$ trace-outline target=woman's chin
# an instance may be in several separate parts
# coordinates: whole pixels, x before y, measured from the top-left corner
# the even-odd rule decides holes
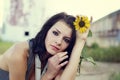
[[[53,50],[48,50],[48,53],[51,55],[55,55],[57,52]]]

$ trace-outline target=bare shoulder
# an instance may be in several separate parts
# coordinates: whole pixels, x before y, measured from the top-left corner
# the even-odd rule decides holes
[[[29,47],[28,42],[18,42],[20,43],[16,43],[4,53],[2,53],[4,54],[0,56],[0,68],[9,72],[10,76],[9,74],[10,77],[10,80],[17,80],[17,79],[21,80],[25,80],[25,76],[27,68],[27,60]]]
[[[18,57],[16,58],[26,55],[29,48],[28,43],[26,42],[18,42],[20,43],[16,43],[12,46],[10,46],[12,47],[8,49],[4,54],[6,56],[9,58],[15,57],[13,58]]]
[[[18,42],[20,43],[16,43],[9,49],[4,53],[4,58],[5,58],[8,65],[9,67],[9,64],[13,63],[17,64],[15,63],[18,63],[18,61],[22,61],[21,62],[26,60],[28,55],[28,51],[29,47],[27,42]]]
[[[28,55],[29,46],[27,41],[24,42],[22,42],[16,43],[12,46],[4,53],[2,53],[4,54],[0,56],[0,68],[1,68],[8,71],[10,66],[13,65],[17,67],[18,66],[20,66],[16,64],[22,63],[21,64],[21,66],[25,66],[26,64],[27,59]]]

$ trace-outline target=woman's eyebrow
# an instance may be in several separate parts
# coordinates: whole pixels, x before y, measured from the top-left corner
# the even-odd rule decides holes
[[[61,33],[57,28],[56,29],[58,33]]]
[[[67,37],[67,36],[64,38],[71,39],[71,37]]]
[[[56,29],[58,33],[61,33],[57,28]],[[67,36],[65,37],[71,39],[71,37]]]

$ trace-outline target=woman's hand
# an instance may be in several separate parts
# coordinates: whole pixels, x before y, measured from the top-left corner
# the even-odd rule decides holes
[[[48,77],[49,75],[50,80],[51,79],[55,78],[58,73],[59,73],[60,69],[68,63],[68,61],[61,62],[64,60],[68,58],[67,52],[59,52],[61,53],[57,53],[57,54],[53,56],[48,59],[48,67],[46,73]]]

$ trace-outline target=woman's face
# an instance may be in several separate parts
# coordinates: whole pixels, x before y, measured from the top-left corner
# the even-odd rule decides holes
[[[51,27],[47,34],[46,38],[45,39],[45,45],[47,52],[51,54],[51,55],[55,55],[57,53],[65,50],[69,45],[71,39],[72,29],[63,21],[61,20],[59,21]]]

